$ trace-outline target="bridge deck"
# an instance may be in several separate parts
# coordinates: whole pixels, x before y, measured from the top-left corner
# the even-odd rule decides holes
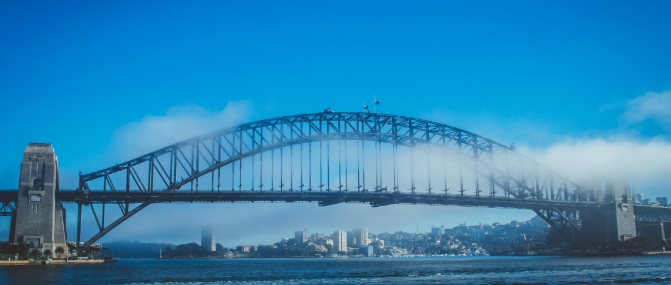
[[[496,208],[545,209],[557,207],[568,209],[598,208],[607,205],[602,203],[558,201],[479,196],[479,197],[470,195],[420,194],[384,192],[348,192],[266,191],[189,191],[167,192],[143,192],[139,191],[123,192],[112,192],[90,191],[87,195],[80,191],[68,190],[57,191],[57,199],[63,202],[71,202],[87,204],[114,203],[120,202],[127,203],[142,203],[146,202],[159,203],[188,202],[284,202],[288,203],[299,202],[317,202],[321,207],[341,203],[367,203],[374,207],[396,204],[453,205],[458,206],[489,207]],[[0,191],[0,201],[14,201],[18,198],[16,191]]]

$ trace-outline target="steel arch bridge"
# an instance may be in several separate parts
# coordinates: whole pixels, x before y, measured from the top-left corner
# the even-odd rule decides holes
[[[533,210],[570,241],[589,240],[581,230],[579,215],[581,209],[597,209],[605,205],[593,189],[587,189],[517,152],[513,148],[468,131],[431,121],[389,114],[326,111],[322,113],[295,115],[269,119],[238,125],[180,142],[114,166],[86,174],[80,174],[80,187],[75,191],[59,191],[58,200],[78,202],[77,245],[80,241],[83,205],[89,205],[100,231],[84,244],[86,248],[127,219],[152,203],[184,201],[318,202],[323,206],[344,202],[360,202],[378,206],[402,203],[523,208]],[[120,213],[113,222],[106,224],[107,204],[118,204]]]

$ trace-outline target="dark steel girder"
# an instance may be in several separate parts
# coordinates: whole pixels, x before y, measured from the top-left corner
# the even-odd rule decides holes
[[[58,192],[58,199],[63,202],[74,202],[88,204],[95,204],[121,202],[140,203],[209,202],[317,202],[321,204],[354,203],[367,203],[375,206],[399,204],[448,205],[482,207],[527,209],[534,210],[540,208],[560,208],[570,210],[590,209],[603,207],[609,205],[604,203],[597,204],[593,203],[564,201],[532,200],[498,197],[483,197],[435,194],[413,194],[397,192],[378,193],[368,192],[345,192],[335,191],[331,192],[269,191],[246,191],[160,192],[150,193],[141,191],[123,192],[110,192],[92,191],[87,194],[80,191],[64,191]]]
[[[671,222],[671,208],[667,207],[654,206],[644,205],[634,205],[635,216],[636,222]]]

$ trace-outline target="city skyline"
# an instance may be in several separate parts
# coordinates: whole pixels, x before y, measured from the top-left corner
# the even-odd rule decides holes
[[[358,227],[352,230],[336,230],[330,234],[326,233],[312,232],[312,234],[306,229],[294,232],[294,237],[276,237],[273,242],[255,244],[249,243],[237,244],[219,243],[230,250],[235,249],[244,253],[253,252],[274,244],[291,241],[292,238],[298,248],[306,248],[310,244],[315,244],[318,246],[324,246],[323,251],[332,246],[334,255],[340,252],[350,252],[357,249],[374,244],[378,248],[385,248],[385,241],[378,236],[387,236],[401,233],[408,234],[412,236],[419,235],[423,237],[430,236],[437,239],[439,241],[450,231],[460,228],[466,229],[469,235],[473,240],[477,241],[482,239],[486,231],[474,230],[477,229],[491,229],[503,226],[511,226],[515,228],[526,226],[535,229],[544,229],[550,231],[549,225],[539,217],[537,216],[529,220],[521,222],[515,220],[508,222],[497,222],[490,224],[478,223],[474,225],[460,224],[453,228],[437,227],[432,225],[427,232],[424,228],[415,232],[392,231],[392,232],[369,233],[367,228]],[[203,247],[209,248],[209,246],[204,245],[206,236],[214,235],[215,230],[210,228],[203,228]],[[387,241],[386,247],[394,247],[394,244]],[[522,237],[511,237],[514,239],[518,239]],[[353,242],[349,242],[353,239],[357,240]],[[365,239],[365,243],[360,241]]]
[[[310,240],[315,240],[320,236],[324,236],[332,240],[334,246],[341,243],[344,248],[351,248],[357,246],[365,246],[369,245],[371,240],[368,229],[363,227],[356,227],[350,231],[341,229],[336,230],[330,235],[323,234],[329,230],[321,232],[313,231],[311,235],[306,227],[302,230],[294,231],[294,238],[299,245],[304,245]],[[671,207],[667,201],[668,197],[655,197],[655,200],[647,199],[641,199],[645,196],[640,193],[632,194],[632,204],[647,205],[655,207],[663,207],[667,208]],[[441,224],[437,226],[433,224],[430,226],[429,231],[425,231],[424,224],[421,232],[418,222],[416,234],[428,234],[435,236],[442,236],[449,228]],[[532,224],[532,227],[549,229],[550,227],[543,219],[535,215],[528,220],[524,220],[524,223]],[[215,236],[215,230],[208,228],[203,228],[203,241],[200,245],[205,246],[205,237],[206,229],[208,230],[208,235]],[[501,221],[497,221],[491,224],[492,225],[508,224],[505,222]],[[459,223],[457,227],[468,227],[469,225],[465,223]],[[478,222],[477,226],[491,226],[486,223]],[[512,220],[509,224],[519,223],[519,220]],[[259,246],[269,244],[268,241],[264,243],[257,243]],[[396,232],[384,231],[380,234]],[[291,238],[282,237],[283,241]],[[212,246],[215,246],[213,241]]]

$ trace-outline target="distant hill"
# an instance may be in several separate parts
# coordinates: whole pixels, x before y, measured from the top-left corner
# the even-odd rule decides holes
[[[109,248],[113,252],[111,252],[114,257],[127,258],[156,258],[159,253],[159,249],[165,249],[165,247],[175,247],[175,245],[168,243],[144,243],[137,241],[114,241],[112,242],[108,242],[102,243],[103,248]]]

